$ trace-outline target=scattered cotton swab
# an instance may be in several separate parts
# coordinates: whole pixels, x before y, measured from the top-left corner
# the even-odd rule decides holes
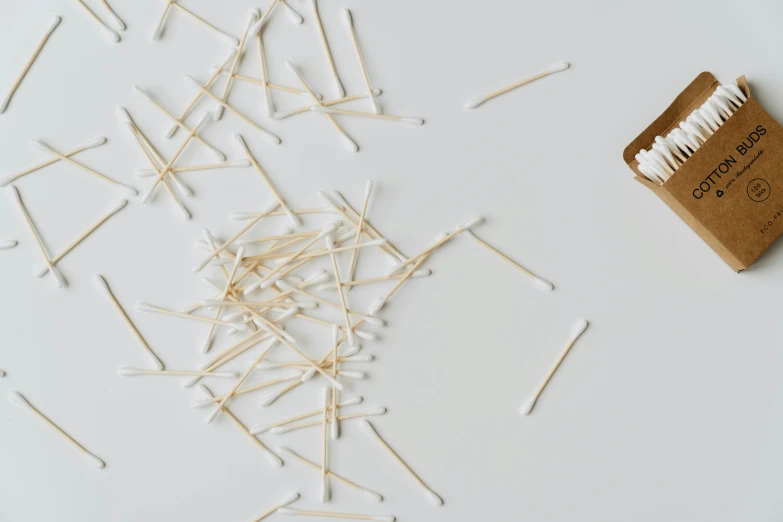
[[[368,95],[374,114],[382,114],[382,109],[379,102],[373,93],[372,85],[368,73],[364,57],[357,38],[352,14],[350,10],[344,7],[343,12],[345,21],[350,33],[358,59],[359,60],[366,86],[368,90]]]
[[[345,91],[339,77],[329,44],[325,32],[320,16],[316,0],[309,0],[312,6],[315,23],[318,29],[321,41],[333,79],[335,90],[337,93],[337,97],[340,98],[345,96]]]
[[[115,43],[120,41],[120,35],[115,31],[103,22],[82,0],[77,0],[77,2],[85,11],[94,22],[98,24],[98,26],[101,30],[106,38],[110,41]]]
[[[118,16],[114,10],[110,5],[107,0],[100,0],[106,9],[109,16],[120,31],[126,31],[126,26],[122,19]]]
[[[55,16],[30,57],[20,73],[12,85],[6,97],[0,104],[0,113],[4,113],[11,99],[42,50],[44,46],[53,32],[57,27],[61,21],[61,16]]]
[[[374,436],[389,454],[402,466],[424,491],[427,497],[433,505],[439,506],[443,504],[443,500],[430,488],[421,480],[418,476],[402,459],[389,445],[380,435],[371,423],[367,420],[363,420],[362,423],[368,433]]]
[[[0,179],[0,187],[4,186],[26,175],[45,167],[60,161],[60,157],[52,157],[50,159],[35,165],[17,173],[5,176]],[[107,140],[105,137],[98,137],[90,140],[84,144],[74,149],[63,154],[63,156],[69,157],[85,150],[105,144]]]
[[[285,497],[277,504],[268,510],[258,517],[253,520],[253,522],[260,522],[265,519],[272,514],[278,511],[279,509],[284,508],[294,502],[300,498],[300,494],[295,492],[290,494]]]
[[[469,109],[473,109],[487,101],[500,95],[544,77],[568,69],[570,65],[568,62],[563,61],[559,62],[555,62],[546,69],[532,76],[511,85],[490,93],[486,95],[474,98],[465,103],[465,107]]]
[[[237,56],[235,56],[231,67],[229,70],[229,75],[222,92],[220,96],[220,100],[227,101],[228,94],[233,82],[233,76],[239,63],[239,61],[252,25],[260,18],[260,12],[258,8],[252,8],[247,19],[244,33],[239,43]],[[221,119],[223,113],[224,107],[220,104],[214,114],[214,119],[217,120]]]
[[[520,407],[520,413],[527,415],[532,411],[540,395],[576,341],[588,327],[588,320],[580,319],[573,325],[571,335],[566,345],[561,354],[555,363],[551,368],[538,388]]]
[[[175,7],[192,19],[198,23],[226,39],[234,46],[238,45],[239,41],[237,38],[224,32],[189,10],[182,6],[175,0],[164,0],[168,2],[165,11],[161,17],[160,21],[153,34],[153,40],[158,40],[162,34],[163,28],[163,22],[170,8],[171,7]]]
[[[465,232],[475,239],[480,244],[519,270],[528,277],[529,277],[533,285],[544,291],[550,291],[554,290],[554,285],[548,281],[534,274],[504,254],[494,247],[478,237],[470,229],[466,229]]]
[[[17,188],[12,185],[13,192],[19,208],[35,240],[51,274],[52,274],[57,286],[61,288],[65,286],[65,282],[58,269],[55,268],[41,238],[39,233],[32,220]]]
[[[69,435],[46,416],[28,402],[26,398],[16,391],[11,391],[8,396],[10,401],[26,409],[43,421],[69,442],[72,446],[89,459],[92,464],[99,468],[105,468],[105,462],[90,452]]]

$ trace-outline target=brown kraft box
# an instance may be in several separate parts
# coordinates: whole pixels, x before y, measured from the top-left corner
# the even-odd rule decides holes
[[[740,272],[750,266],[783,232],[783,129],[752,97],[744,76],[738,78],[737,84],[748,99],[699,149],[688,158],[661,187],[640,174],[635,156],[642,148],[649,150],[656,136],[665,136],[695,109],[701,106],[720,84],[710,72],[703,72],[681,93],[667,109],[624,150],[623,158],[636,175],[635,179],[654,193],[687,224],[735,271]]]

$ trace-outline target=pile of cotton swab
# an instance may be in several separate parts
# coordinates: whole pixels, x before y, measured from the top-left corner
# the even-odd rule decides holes
[[[665,137],[657,136],[650,150],[641,149],[635,157],[638,163],[638,169],[647,179],[659,185],[663,185],[691,155],[695,153],[729,118],[748,99],[735,82],[725,85],[720,85],[710,97]]]

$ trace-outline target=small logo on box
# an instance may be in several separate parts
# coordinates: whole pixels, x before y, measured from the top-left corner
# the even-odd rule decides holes
[[[768,182],[761,178],[757,178],[750,181],[747,188],[747,193],[751,200],[758,202],[763,202],[770,196],[771,188]]]

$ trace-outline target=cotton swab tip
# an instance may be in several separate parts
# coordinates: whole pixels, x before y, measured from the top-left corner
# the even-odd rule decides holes
[[[101,25],[101,28],[106,38],[111,42],[116,43],[120,41],[120,37],[118,33],[112,29],[106,26]]]
[[[395,522],[396,518],[395,516],[389,515],[374,515],[376,516],[372,516],[372,520],[378,522]]]
[[[91,454],[87,454],[88,459],[94,464],[97,468],[102,469],[105,467],[105,462],[101,459],[96,456]]]
[[[400,119],[402,121],[409,124],[420,126],[424,124],[424,119],[416,117],[404,117]]]
[[[17,391],[12,391],[8,393],[8,398],[10,401],[22,406],[30,408],[31,406],[27,400]]]
[[[483,223],[485,219],[481,216],[477,216],[472,219],[463,225],[462,226],[461,228],[468,229]]]
[[[364,415],[371,416],[378,416],[383,415],[387,413],[387,408],[382,406],[377,406],[379,407],[372,408],[366,411]]]
[[[331,498],[331,490],[328,475],[324,475],[322,479],[321,488],[321,503],[328,503]]]
[[[584,319],[580,319],[573,325],[572,330],[572,335],[575,337],[579,336],[587,329],[588,325],[588,321]]]
[[[285,507],[282,507],[277,510],[278,513],[286,515],[299,515],[299,511],[289,508]]]
[[[346,23],[350,26],[354,25],[353,24],[353,20],[351,12],[348,8],[344,8],[343,11],[344,18]]]
[[[10,101],[10,96],[6,96],[6,97],[0,105],[0,113],[6,112],[5,111]]]
[[[375,314],[381,310],[385,306],[386,302],[386,298],[383,297],[376,299],[370,307],[368,313],[371,316]]]
[[[136,305],[136,309],[140,311],[149,312],[155,312],[159,309],[158,308],[148,303],[144,302],[137,302]]]
[[[555,73],[563,71],[569,68],[570,64],[565,61],[559,61],[550,65],[546,70],[551,73]]]
[[[121,376],[135,376],[140,374],[140,370],[139,370],[135,368],[123,366],[121,366],[117,368],[117,374]]]
[[[544,291],[554,291],[554,285],[548,281],[545,280],[539,277],[532,277],[532,284],[536,287]]]
[[[532,396],[521,404],[519,410],[521,415],[529,415],[535,405],[537,398],[536,396]]]
[[[97,137],[92,139],[85,143],[85,147],[91,148],[105,144],[107,142],[107,138],[103,137]]]
[[[465,108],[470,109],[476,108],[480,105],[485,101],[486,101],[486,97],[485,96],[481,96],[481,97],[472,98],[465,103]]]
[[[290,504],[294,502],[300,498],[300,494],[298,492],[294,492],[288,495],[282,500],[280,502],[281,507]]]
[[[260,404],[262,406],[268,406],[273,402],[279,397],[279,393],[273,393],[266,396],[261,399]]]
[[[116,113],[121,122],[129,124],[133,123],[131,117],[128,112],[124,107],[117,107],[116,109]]]
[[[428,489],[425,493],[430,502],[435,506],[442,506],[443,502],[442,498],[432,491]]]
[[[110,292],[110,289],[107,282],[103,276],[99,274],[95,274],[94,279],[98,285],[100,287],[104,289],[108,292]]]
[[[32,138],[29,140],[29,144],[33,147],[39,150],[46,152],[51,152],[51,151],[50,147],[49,147],[39,140]]]
[[[59,15],[55,15],[50,25],[47,30],[47,34],[51,34],[56,28],[60,23],[62,19]]]
[[[281,446],[276,447],[277,451],[277,452],[291,458],[297,458],[300,456],[294,452],[294,451],[287,447]],[[298,499],[298,492],[296,498]]]

